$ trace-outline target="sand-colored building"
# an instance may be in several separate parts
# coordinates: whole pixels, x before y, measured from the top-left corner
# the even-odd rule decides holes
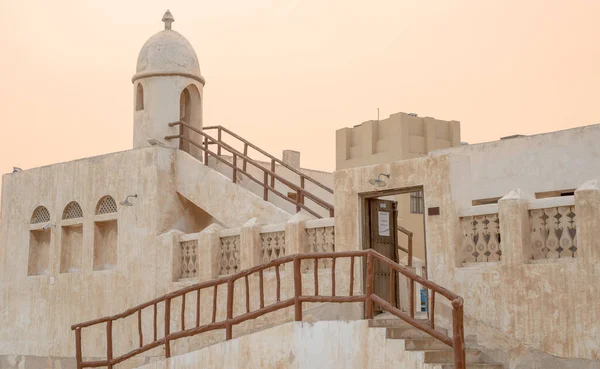
[[[337,169],[333,175],[301,168],[298,154],[287,150],[280,160],[238,136],[202,120],[204,82],[193,46],[172,28],[173,17],[168,11],[163,18],[166,28],[150,38],[140,52],[133,80],[133,149],[3,175],[0,214],[0,368],[20,369],[109,367],[154,369],[171,368],[469,368],[504,369],[537,368],[598,368],[600,357],[600,284],[600,181],[600,125],[473,145],[460,145],[459,124],[403,114],[337,132]],[[421,190],[425,273],[421,273],[397,248],[396,227],[406,221],[386,199]],[[426,290],[424,312],[417,291]]]

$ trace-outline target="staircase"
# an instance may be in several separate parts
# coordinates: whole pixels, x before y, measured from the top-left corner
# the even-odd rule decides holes
[[[189,153],[206,164],[210,163],[209,158],[231,169],[231,179],[235,183],[245,178],[261,189],[263,201],[272,201],[274,197],[295,206],[296,213],[303,210],[318,218],[334,216],[334,207],[325,197],[334,193],[332,189],[256,146],[233,132],[221,126],[206,127],[201,131],[181,121],[169,123],[170,127],[179,126],[179,134],[165,137],[166,140],[179,140],[179,148]],[[267,159],[268,164],[251,157],[250,148],[254,154],[258,154]],[[216,137],[210,135],[206,132],[216,132]],[[241,152],[234,146],[242,146]],[[226,142],[225,135],[230,139]]]
[[[394,340],[402,340],[406,351],[419,352],[423,353],[423,361],[426,368],[447,369],[457,368],[454,362],[454,353],[452,348],[422,331],[415,328],[404,321],[396,318],[392,315],[388,314],[382,314],[375,319],[369,321],[369,327],[386,328],[386,338]],[[479,349],[465,349],[465,361],[467,369],[503,369],[503,365],[489,360]],[[446,329],[441,328],[437,328],[438,331],[444,334],[448,333]]]
[[[122,313],[72,325],[71,329],[75,331],[77,368],[106,366],[110,369],[115,365],[152,349],[163,346],[166,359],[171,358],[171,342],[211,331],[225,330],[225,340],[233,339],[233,327],[253,321],[257,318],[293,307],[294,321],[303,321],[303,304],[318,303],[364,303],[366,319],[373,319],[375,304],[396,319],[376,320],[374,324],[384,324],[391,334],[406,340],[410,349],[440,352],[429,355],[429,359],[441,361],[441,368],[467,369],[464,343],[463,310],[462,298],[431,281],[417,275],[410,269],[391,260],[372,250],[368,250],[290,255],[237,273],[186,287],[127,310]],[[426,319],[417,319],[413,308],[409,313],[401,311],[395,304],[396,276],[407,279],[410,284],[418,283],[430,291],[429,311]],[[104,325],[106,333],[106,360],[83,361],[82,331],[93,326],[97,330]],[[120,355],[114,355],[113,325],[130,317],[128,325],[119,332],[139,332],[139,345],[130,349],[118,348]],[[452,337],[446,331],[435,326],[435,306],[436,295],[445,300],[452,311]],[[374,288],[374,263],[386,265],[390,268],[389,302],[383,299]],[[360,284],[355,277],[355,270],[366,264],[366,288],[364,292],[359,290]],[[292,278],[293,295],[281,294],[285,276]],[[202,323],[201,304],[204,310],[212,310],[211,319],[207,322]],[[163,310],[162,333],[158,330],[159,304]],[[208,303],[199,297],[208,294],[213,299]],[[190,319],[185,307],[192,310],[196,319]],[[327,280],[318,272],[321,267],[326,272]],[[144,317],[154,317],[152,321],[143,323]],[[191,305],[185,303],[196,298],[196,302]],[[303,288],[303,281],[309,281],[307,288]],[[153,327],[150,332],[143,327]],[[270,287],[275,287],[269,296]],[[181,310],[172,312],[179,306]]]

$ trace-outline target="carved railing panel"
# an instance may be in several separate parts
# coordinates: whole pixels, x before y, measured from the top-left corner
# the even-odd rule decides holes
[[[327,227],[323,227],[307,228],[306,233],[308,238],[309,252],[335,252],[335,229],[332,225]],[[319,267],[324,267],[326,268],[331,266],[331,261],[328,259],[319,259]]]
[[[573,258],[577,256],[577,247],[576,226],[575,221],[576,215],[574,206],[562,206],[550,208],[529,210],[531,226],[531,234],[532,248],[531,257],[533,260],[566,258]]]
[[[502,256],[500,233],[500,222],[498,214],[492,214],[464,217],[460,219],[463,238],[462,254],[464,263],[489,262],[500,261]]]
[[[192,278],[198,276],[198,253],[197,255],[198,241],[196,240],[180,242],[181,252],[181,274],[180,278]]]
[[[221,242],[220,247],[220,275],[227,275],[237,273],[240,269],[240,238],[239,234],[234,236],[220,237]]]
[[[286,255],[285,244],[285,231],[279,231],[275,232],[260,233],[261,241],[261,263],[267,263],[277,259]]]

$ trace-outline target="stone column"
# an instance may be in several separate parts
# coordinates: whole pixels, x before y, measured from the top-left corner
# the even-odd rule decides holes
[[[218,276],[220,269],[220,238],[219,233],[223,228],[219,225],[214,223],[199,233],[197,253],[198,255],[198,267],[199,265],[198,277],[199,281],[207,281],[215,278]]]
[[[517,265],[525,263],[529,258],[531,251],[530,223],[528,210],[529,202],[533,197],[519,189],[514,189],[498,201],[499,209],[500,230],[501,240],[500,247],[502,251],[502,262],[513,265]]]
[[[242,226],[240,237],[240,270],[247,269],[257,265],[261,264],[261,246],[260,231],[261,225],[257,223],[257,218],[252,218]]]
[[[166,262],[157,266],[158,269],[164,269],[158,271],[160,275],[166,275],[171,276],[170,280],[164,281],[167,287],[173,281],[177,281],[181,275],[181,255],[180,238],[184,233],[178,230],[172,230],[158,236],[158,243],[162,246],[159,251],[165,261],[170,261],[170,263]]]
[[[576,214],[575,221],[577,232],[576,236],[577,240],[577,256],[582,262],[596,264],[600,261],[600,242],[597,235],[600,234],[600,185],[598,180],[590,180],[581,185],[575,192],[575,212]]]

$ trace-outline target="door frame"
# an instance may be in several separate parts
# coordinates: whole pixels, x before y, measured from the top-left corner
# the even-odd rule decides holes
[[[369,213],[370,215],[369,200],[381,197],[405,194],[419,191],[423,191],[423,202],[425,206],[425,200],[426,194],[423,185],[414,186],[399,188],[393,188],[380,190],[376,190],[359,194],[360,210],[360,221],[359,232],[361,249],[365,250],[371,248]],[[426,209],[424,205],[423,222],[423,233],[424,231],[423,243],[425,260],[425,273],[424,278],[428,278],[428,274],[429,266],[427,262],[427,244]],[[366,259],[363,262],[363,271],[362,275],[363,291],[366,287]]]

